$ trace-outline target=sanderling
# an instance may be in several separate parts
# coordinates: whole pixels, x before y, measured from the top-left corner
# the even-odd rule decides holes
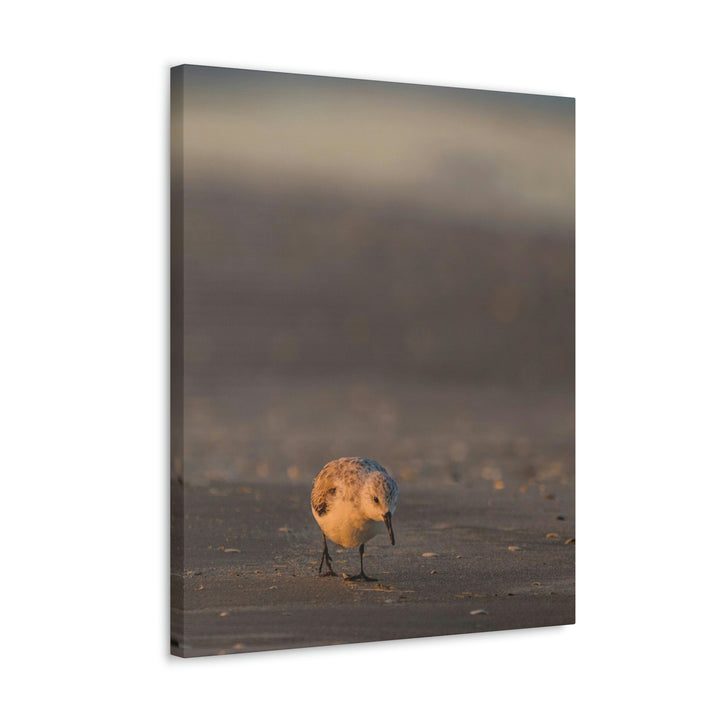
[[[336,576],[331,567],[327,544],[328,537],[337,544],[347,548],[359,546],[360,560],[360,574],[343,577],[347,580],[376,580],[365,575],[363,564],[364,544],[382,530],[384,524],[387,528],[393,546],[395,542],[391,519],[397,505],[399,490],[396,483],[379,463],[365,458],[352,457],[333,460],[326,464],[314,480],[311,496],[312,513],[322,532],[324,545],[318,573],[322,572],[323,562],[327,563],[327,575]]]

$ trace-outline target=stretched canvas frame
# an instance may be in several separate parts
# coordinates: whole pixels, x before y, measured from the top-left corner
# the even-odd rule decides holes
[[[186,657],[574,623],[574,100],[563,98],[185,65],[171,71],[171,652]],[[381,464],[399,487],[392,546],[387,533],[368,541],[363,559],[373,582],[345,580],[357,572],[357,550],[329,544],[337,577],[318,575],[324,542],[310,503],[312,482],[329,460],[364,457]]]

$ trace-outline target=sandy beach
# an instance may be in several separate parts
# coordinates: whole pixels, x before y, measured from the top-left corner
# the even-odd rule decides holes
[[[391,458],[402,492],[394,522],[397,544],[394,548],[383,534],[371,540],[366,549],[366,569],[378,582],[344,582],[341,577],[318,577],[317,570],[322,547],[320,532],[310,513],[309,495],[313,474],[304,467],[322,466],[318,453],[328,430],[320,426],[303,437],[308,456],[300,455],[303,469],[291,464],[295,444],[290,442],[283,474],[266,461],[250,461],[244,477],[214,477],[176,487],[174,513],[177,532],[172,579],[172,653],[185,657],[567,624],[574,622],[575,527],[572,447],[558,435],[566,425],[568,415],[536,400],[524,415],[506,399],[502,404],[512,416],[504,427],[499,410],[484,436],[469,426],[467,443],[450,418],[457,399],[445,390],[447,415],[435,394],[435,415],[449,431],[422,440],[423,419],[417,412],[399,412],[395,423],[402,426],[401,439],[379,423],[365,422],[366,434],[355,433],[357,442]],[[330,546],[336,572],[357,573],[358,551]],[[401,402],[403,392],[417,398],[418,388],[397,386],[394,391],[382,389],[383,412],[410,404]],[[257,437],[248,439],[249,446],[262,448],[260,434],[270,446],[282,447],[262,423],[257,423]],[[294,434],[280,418],[293,414],[275,409],[276,433]],[[219,465],[224,449],[222,438],[208,430]],[[238,446],[230,440],[243,433],[228,429],[226,452]],[[303,407],[302,392],[281,393]],[[473,394],[466,390],[464,408],[473,407]],[[516,434],[524,427],[536,440]],[[250,469],[267,477],[249,479]],[[379,405],[371,401],[365,409],[370,412]],[[403,448],[416,450],[403,459]],[[248,388],[246,408],[253,395]]]

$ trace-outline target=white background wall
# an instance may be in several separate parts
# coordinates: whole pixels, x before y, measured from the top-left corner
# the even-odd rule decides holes
[[[718,369],[718,50],[711,3],[612,2],[386,3],[203,2],[13,3],[3,11],[0,140],[2,362],[2,604],[3,706],[11,717],[48,717],[64,710],[76,717],[258,717],[303,716],[456,717],[709,717],[716,710],[717,633]],[[181,62],[577,96],[578,324],[578,624],[572,627],[183,661],[167,655],[168,231],[168,67]]]

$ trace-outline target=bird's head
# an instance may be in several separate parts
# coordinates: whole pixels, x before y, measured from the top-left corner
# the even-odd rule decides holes
[[[384,473],[376,473],[363,485],[362,506],[365,515],[378,522],[384,522],[387,527],[392,544],[395,544],[392,522],[392,518],[397,506],[399,491],[398,487],[394,480]]]

